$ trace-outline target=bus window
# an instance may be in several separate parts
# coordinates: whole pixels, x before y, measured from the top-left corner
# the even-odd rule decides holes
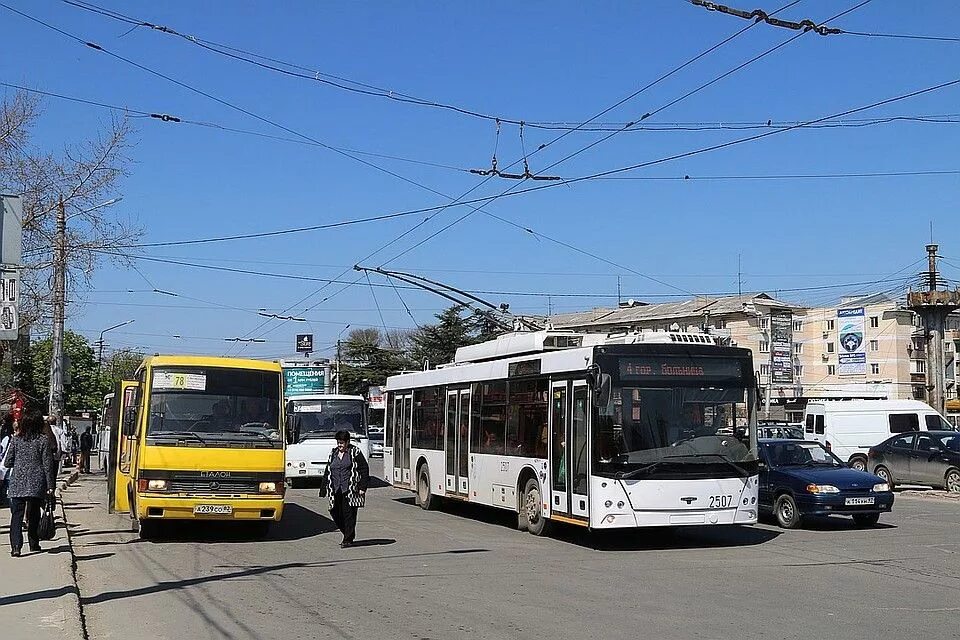
[[[553,451],[553,489],[558,492],[566,493],[566,457],[565,453],[566,443],[567,401],[567,388],[560,387],[553,390],[553,436],[554,440]]]
[[[414,391],[414,409],[412,433],[412,447],[426,449],[438,450],[443,448],[443,403],[442,390],[438,386]]]
[[[575,387],[573,394],[572,428],[573,434],[573,446],[570,452],[572,464],[571,481],[572,479],[571,493],[578,495],[586,495],[588,481],[587,418],[588,404],[586,387]]]
[[[480,383],[479,385],[481,394],[478,399],[480,404],[477,434],[478,449],[480,453],[502,455],[504,450],[506,419],[506,381]]]
[[[506,432],[506,455],[547,458],[547,437],[548,383],[547,379],[509,382],[509,409]]]

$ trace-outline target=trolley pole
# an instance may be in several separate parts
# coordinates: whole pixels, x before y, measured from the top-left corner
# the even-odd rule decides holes
[[[62,425],[62,418],[64,410],[63,343],[66,289],[66,221],[65,204],[62,197],[57,205],[56,230],[54,245],[53,321],[51,362],[50,364],[49,415],[54,417],[58,425]]]

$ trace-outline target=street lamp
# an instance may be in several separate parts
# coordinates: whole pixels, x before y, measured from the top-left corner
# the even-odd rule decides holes
[[[109,331],[135,322],[136,320],[132,319],[107,328],[101,331],[98,342],[98,354],[97,387],[99,388],[101,384],[102,372],[102,363],[104,344],[104,334]]]
[[[335,393],[340,394],[340,372],[341,350],[341,337],[344,331],[350,328],[351,324],[348,324],[342,328],[338,334],[337,347],[336,370],[336,376]]]

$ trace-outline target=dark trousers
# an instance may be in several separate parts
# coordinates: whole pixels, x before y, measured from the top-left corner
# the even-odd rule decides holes
[[[350,506],[347,495],[337,490],[334,495],[334,505],[331,511],[331,515],[336,525],[343,535],[343,541],[347,543],[352,543],[355,539],[356,532],[357,508]]]
[[[90,451],[81,451],[80,456],[80,473],[90,473]]]
[[[11,549],[15,551],[21,550],[23,543],[22,527],[25,514],[26,518],[29,545],[34,548],[39,547],[38,527],[43,499],[34,497],[20,498],[10,497],[11,516],[10,531],[10,541]]]

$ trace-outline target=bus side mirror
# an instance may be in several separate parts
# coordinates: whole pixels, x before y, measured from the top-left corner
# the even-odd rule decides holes
[[[122,432],[125,437],[134,437],[136,434],[136,407],[128,407],[124,412],[122,428]]]
[[[299,442],[300,436],[300,428],[298,416],[291,412],[286,414],[285,421],[286,440],[288,444],[296,443]]]
[[[597,383],[593,391],[593,396],[594,406],[601,408],[601,415],[610,415],[606,410],[610,407],[611,395],[612,379],[610,375],[601,373],[598,377]]]

